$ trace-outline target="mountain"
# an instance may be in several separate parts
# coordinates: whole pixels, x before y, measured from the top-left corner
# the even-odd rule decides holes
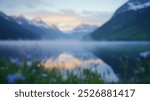
[[[82,24],[76,27],[72,30],[68,32],[67,33],[68,37],[71,39],[82,39],[83,37],[84,36],[91,33],[92,32],[98,28],[98,27],[94,25]]]
[[[85,39],[100,40],[150,40],[150,0],[130,0],[127,2],[117,10],[111,19],[95,31],[89,35],[85,37]]]
[[[63,36],[63,33],[55,26],[48,26],[43,20],[38,17],[32,20],[28,20],[22,16],[18,16],[20,17],[13,17],[14,20],[24,28],[31,31],[31,32],[35,33],[35,35],[39,37],[41,39],[55,39],[59,38]]]
[[[32,21],[27,19],[22,16],[16,17],[8,16],[2,12],[0,12],[0,40],[7,40],[5,39],[13,40],[20,39],[20,40],[24,39],[29,40],[33,40],[50,39],[55,39],[59,38],[63,36],[63,34],[57,27],[53,26],[49,26],[43,21],[39,18],[33,19]]]
[[[34,35],[34,33],[24,28],[15,22],[15,20],[14,20],[10,17],[1,12],[0,13],[0,38],[1,40],[10,39],[10,40],[13,39],[34,39],[38,38]]]

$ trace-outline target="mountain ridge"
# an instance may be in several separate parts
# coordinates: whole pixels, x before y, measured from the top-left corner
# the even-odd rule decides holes
[[[140,0],[130,0],[122,6],[116,11],[111,19],[107,22],[92,33],[87,36],[84,37],[84,39],[89,40],[107,40],[111,41],[115,40],[128,41],[137,41],[137,40],[141,41],[150,40],[150,18],[150,13],[149,15],[150,10],[150,6],[147,6],[143,8],[137,9],[132,9],[128,10],[128,8],[124,7],[128,4],[127,3],[132,1],[132,2],[136,1],[137,2]],[[150,3],[150,1],[148,0],[145,0],[145,2],[143,2],[141,2],[145,4],[146,1]],[[139,4],[141,5],[143,4]]]
[[[67,37],[71,39],[81,39],[86,35],[92,32],[98,28],[98,26],[94,25],[85,24],[81,24],[79,25],[70,31],[66,33]]]
[[[62,32],[57,28],[56,27],[52,27],[48,26],[45,22],[40,19],[40,18],[36,20],[32,20],[32,21],[27,19],[23,16],[13,17],[15,16],[8,16],[2,12],[0,12],[0,39],[3,40],[17,40],[15,39],[20,40],[41,40],[46,39],[46,40],[50,39],[54,40],[53,39],[61,38],[59,37],[63,36],[63,32]]]

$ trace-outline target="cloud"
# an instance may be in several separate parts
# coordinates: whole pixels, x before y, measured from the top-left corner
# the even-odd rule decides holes
[[[62,10],[58,10],[65,15],[75,16],[79,15],[74,11],[69,9],[60,9]]]
[[[22,15],[30,19],[32,19],[38,17],[42,18],[46,23],[50,25],[54,24],[60,28],[61,30],[66,31],[70,30],[77,26],[81,24],[85,24],[96,25],[100,26],[106,22],[108,20],[109,20],[113,13],[111,12],[93,11],[94,10],[88,11],[90,10],[84,10],[78,11],[70,9],[63,8],[61,9],[57,8],[58,4],[55,8],[55,5],[51,4],[52,2],[47,1],[49,0],[0,0],[0,9],[6,13],[6,14],[11,15]]]
[[[85,24],[96,25],[100,26],[110,19],[113,13],[114,12],[97,11],[93,10],[94,7],[92,7],[88,9],[85,8],[83,9],[77,6],[71,7],[67,9],[65,4],[61,3],[59,6],[60,3],[46,0],[0,0],[0,10],[1,10],[7,14],[10,15],[14,15],[19,16],[17,15],[22,15],[30,19],[32,19],[38,17],[42,18],[48,25],[54,24],[60,28],[61,30],[66,31],[70,30],[77,26],[81,24]],[[83,1],[81,4],[83,5],[84,8]],[[76,7],[76,9],[72,9],[75,7]],[[85,9],[87,10],[84,10]]]
[[[83,11],[82,13],[78,13],[72,10],[68,10],[62,9],[64,10],[60,10],[56,12],[52,11],[43,11],[29,12],[22,14],[31,19],[32,19],[36,17],[39,17],[43,19],[46,23],[50,25],[54,24],[60,28],[60,30],[67,31],[71,30],[75,27],[81,24],[87,24],[100,26],[104,23],[111,17],[112,13],[106,12],[90,11]]]
[[[24,12],[28,10],[28,11],[32,11],[36,10],[40,8],[42,9],[43,8],[50,7],[54,7],[54,5],[50,3],[46,2],[42,0],[0,0],[0,9],[1,9],[5,11],[5,10],[9,11],[10,14],[12,12],[10,11],[23,12]]]
[[[82,12],[83,15],[89,17],[90,18],[94,18],[94,19],[99,21],[100,23],[101,21],[101,25],[102,24],[107,21],[111,18],[114,12],[98,11],[86,11],[86,10]]]
[[[65,31],[70,30],[74,27],[82,23],[79,19],[80,17],[80,15],[68,13],[68,14],[65,13],[60,11],[60,12],[44,11],[40,11],[36,12],[25,13],[22,15],[26,15],[26,17],[27,17],[31,19],[32,19],[38,16],[39,17],[43,19],[47,24],[52,25],[50,24],[55,24],[57,26],[62,30]]]

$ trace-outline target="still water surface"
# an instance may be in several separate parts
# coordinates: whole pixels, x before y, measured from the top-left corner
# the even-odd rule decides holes
[[[3,59],[7,58],[11,60],[13,62],[20,61],[18,62],[27,61],[33,62],[36,61],[41,61],[41,64],[47,69],[55,68],[75,70],[77,68],[89,68],[93,71],[96,71],[101,74],[104,80],[108,82],[113,82],[111,81],[117,82],[119,79],[118,75],[119,73],[119,63],[121,58],[124,57],[131,57],[133,60],[141,57],[144,58],[150,55],[150,42],[91,42],[71,41],[0,41],[0,58]]]

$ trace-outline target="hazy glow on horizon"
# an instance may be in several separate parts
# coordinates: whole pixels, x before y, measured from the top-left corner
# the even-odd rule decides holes
[[[53,25],[55,25],[62,30],[65,31],[71,30],[73,28],[79,25],[84,23],[85,24],[96,25],[100,26],[101,25],[111,18],[116,9],[129,0],[105,0],[63,0],[59,1],[61,0],[0,0],[0,11],[1,11],[9,15],[14,15],[19,16],[17,15],[22,15],[29,19],[33,19],[37,17],[39,17],[43,20],[49,25],[55,24]]]

